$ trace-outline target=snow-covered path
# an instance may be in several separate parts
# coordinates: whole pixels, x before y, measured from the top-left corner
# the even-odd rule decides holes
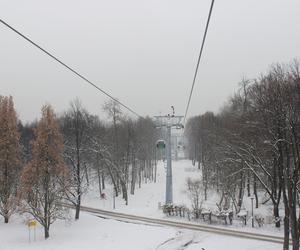
[[[125,205],[124,201],[121,197],[117,197],[116,202],[116,207],[115,211],[139,215],[161,217],[161,210],[158,210],[158,203],[164,204],[165,198],[165,171],[163,162],[159,162],[157,172],[157,183],[152,183],[142,184],[141,190],[137,187],[134,195],[129,195],[129,206]],[[177,162],[173,162],[173,196],[174,204],[191,204],[185,192],[186,188],[186,178],[193,175],[196,176],[200,174],[197,168],[192,166],[191,161],[183,160]],[[106,200],[100,200],[97,186],[95,185],[91,191],[84,198],[82,204],[86,206],[105,209],[112,210],[113,206],[112,195],[112,188],[108,188],[104,191],[106,194]]]

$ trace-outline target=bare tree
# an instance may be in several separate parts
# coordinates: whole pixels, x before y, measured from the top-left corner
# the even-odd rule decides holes
[[[200,179],[194,179],[188,178],[186,181],[188,196],[191,201],[192,207],[195,214],[196,219],[198,219],[200,217],[202,206],[203,201],[202,196],[202,189],[203,185]]]
[[[81,203],[82,194],[87,190],[87,184],[84,180],[87,174],[85,162],[85,157],[87,153],[89,145],[89,122],[88,124],[89,115],[83,107],[78,99],[77,99],[71,103],[71,107],[64,115],[61,119],[65,147],[64,154],[65,159],[70,169],[70,183],[69,187],[66,191],[66,196],[67,200],[71,202],[75,206],[76,210],[75,215],[75,219],[79,219]]]

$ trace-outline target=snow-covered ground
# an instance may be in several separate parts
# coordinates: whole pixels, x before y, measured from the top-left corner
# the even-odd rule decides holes
[[[157,183],[143,183],[140,190],[137,185],[134,195],[129,195],[129,205],[125,206],[124,200],[120,197],[116,197],[116,211],[133,214],[140,215],[158,217],[162,217],[162,211],[157,208],[159,203],[163,204],[165,199],[165,171],[163,162],[159,162],[157,172]],[[186,178],[190,176],[195,176],[200,174],[196,168],[191,165],[190,161],[182,160],[183,161],[173,162],[173,198],[174,204],[191,204],[185,192],[186,188]],[[106,199],[104,200],[99,199],[99,195],[98,186],[95,184],[88,194],[84,198],[82,203],[87,206],[112,210],[113,208],[113,204],[112,195],[113,191],[111,187],[106,188],[105,192],[106,194]]]
[[[16,214],[8,225],[4,224],[2,219],[0,219],[0,250],[42,249],[45,250],[74,250],[81,249],[94,250],[99,249],[104,250],[108,249],[113,250],[125,249],[136,250],[165,250],[186,249],[191,250],[195,249],[216,250],[220,249],[225,250],[249,250],[247,249],[266,250],[270,249],[274,250],[283,248],[280,244],[251,240],[242,239],[226,236],[222,236],[214,234],[184,230],[167,227],[124,222],[108,219],[101,218],[82,212],[79,221],[74,222],[72,219],[64,221],[58,221],[51,226],[50,231],[50,238],[45,241],[43,237],[43,230],[41,226],[37,227],[37,237],[36,241],[28,242],[28,231],[23,219]],[[116,210],[125,213],[135,214],[159,218],[164,218],[162,211],[158,209],[158,202],[163,203],[165,194],[165,172],[163,162],[158,165],[157,183],[151,183],[143,184],[141,189],[137,189],[134,196],[130,195],[129,200],[129,206],[125,205],[123,200],[119,197],[116,200]],[[191,176],[195,177],[200,175],[199,171],[193,166],[190,161],[182,160],[183,161],[173,162],[173,173],[174,203],[190,205],[190,202],[185,192],[186,188],[186,178]],[[112,190],[109,186],[105,191],[107,197],[106,200],[100,200],[97,185],[90,185],[94,188],[83,198],[83,205],[99,208],[104,208],[108,210],[112,210]],[[262,229],[254,229],[264,233],[282,234],[270,226]],[[210,196],[208,202],[204,205],[210,207],[215,206],[216,196]],[[249,227],[242,227],[240,223],[236,223],[232,226],[227,227],[246,230],[253,230]],[[268,208],[261,208],[267,211]],[[257,213],[262,211],[260,210],[254,212]],[[249,201],[245,206],[249,206]],[[73,218],[73,214],[69,217]]]
[[[159,162],[157,172],[157,183],[152,183],[142,184],[141,189],[137,188],[134,195],[129,195],[129,203],[126,207],[124,200],[120,197],[116,197],[116,206],[115,211],[131,214],[157,218],[163,218],[167,217],[158,209],[159,204],[164,204],[165,196],[165,166],[163,162]],[[178,161],[173,161],[172,165],[173,173],[173,198],[174,204],[179,205],[183,204],[190,207],[190,201],[186,192],[186,180],[188,177],[195,178],[199,178],[201,174],[197,167],[192,165],[191,161],[187,160],[182,160]],[[83,205],[91,207],[109,210],[113,210],[113,204],[112,195],[113,191],[111,187],[106,188],[105,192],[106,196],[105,200],[99,198],[99,193],[97,184],[95,184],[88,194],[85,195],[83,201]],[[266,224],[261,228],[251,228],[251,221],[248,221],[247,226],[244,226],[241,220],[235,220],[233,224],[225,227],[245,231],[252,231],[260,233],[282,236],[283,232],[282,229],[275,228],[273,224]],[[216,204],[219,200],[218,193],[210,190],[209,193],[208,200],[203,203],[203,207],[211,209],[212,211],[216,209]],[[268,215],[272,218],[272,206],[268,205],[260,205],[258,209],[254,208],[254,215],[261,215],[265,217]],[[251,212],[251,202],[250,198],[246,197],[244,199],[244,209],[248,210],[249,215]],[[183,220],[178,217],[168,217],[168,219]],[[217,226],[224,226],[221,220],[220,224],[213,223]],[[204,223],[206,222],[199,221],[195,223]]]
[[[174,250],[176,249],[199,250],[203,249],[208,250],[248,250],[252,249],[261,250],[278,250],[282,248],[280,244],[276,244],[259,241],[241,239],[205,233],[188,231],[188,230],[181,231],[171,228],[159,226],[141,224],[127,223],[109,219],[100,218],[90,214],[82,213],[79,221],[73,222],[58,221],[51,227],[49,240],[44,240],[42,227],[38,225],[36,233],[36,241],[33,240],[33,231],[31,242],[29,244],[28,234],[28,230],[24,223],[19,219],[15,219],[7,225],[4,225],[2,220],[0,223],[0,250],[25,250],[29,249],[58,250],[80,250],[84,249],[89,250],[123,250],[127,249],[134,250]]]

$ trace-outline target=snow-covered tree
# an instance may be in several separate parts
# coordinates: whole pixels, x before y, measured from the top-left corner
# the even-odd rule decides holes
[[[265,191],[273,205],[273,212],[276,228],[281,225],[279,210],[279,205],[283,202],[285,208],[284,213],[284,250],[289,248],[289,233],[293,240],[293,249],[299,249],[300,221],[298,211],[299,207],[298,196],[299,198],[300,148],[299,144],[300,138],[300,75],[299,62],[295,61],[289,65],[274,65],[267,73],[252,81],[243,80],[239,90],[230,100],[219,114],[214,115],[215,122],[210,122],[206,124],[204,115],[190,119],[186,127],[188,137],[192,144],[197,143],[201,146],[196,149],[201,157],[196,158],[193,151],[195,147],[188,148],[193,159],[202,161],[202,170],[204,178],[212,188],[215,184],[215,178],[226,189],[226,193],[230,196],[237,211],[241,206],[246,188],[249,196],[251,186],[256,199],[256,206],[258,206],[258,200],[257,189]]]
[[[61,125],[64,138],[64,157],[67,164],[69,166],[70,174],[69,186],[66,190],[66,196],[67,200],[75,206],[76,210],[75,215],[75,219],[79,219],[81,203],[82,194],[87,191],[87,187],[88,183],[85,181],[87,176],[87,172],[85,168],[87,167],[87,156],[89,149],[90,145],[89,128],[89,114],[82,106],[78,98],[72,102],[70,108],[61,118]]]
[[[203,193],[202,190],[203,186],[201,180],[199,179],[195,179],[189,178],[186,180],[187,192],[188,196],[191,202],[194,214],[195,214],[195,218],[197,219],[200,217],[202,206],[203,201],[202,197]]]

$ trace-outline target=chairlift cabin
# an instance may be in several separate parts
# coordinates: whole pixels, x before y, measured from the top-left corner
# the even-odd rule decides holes
[[[165,149],[166,147],[165,141],[163,140],[158,140],[156,144],[156,147],[159,149]]]

